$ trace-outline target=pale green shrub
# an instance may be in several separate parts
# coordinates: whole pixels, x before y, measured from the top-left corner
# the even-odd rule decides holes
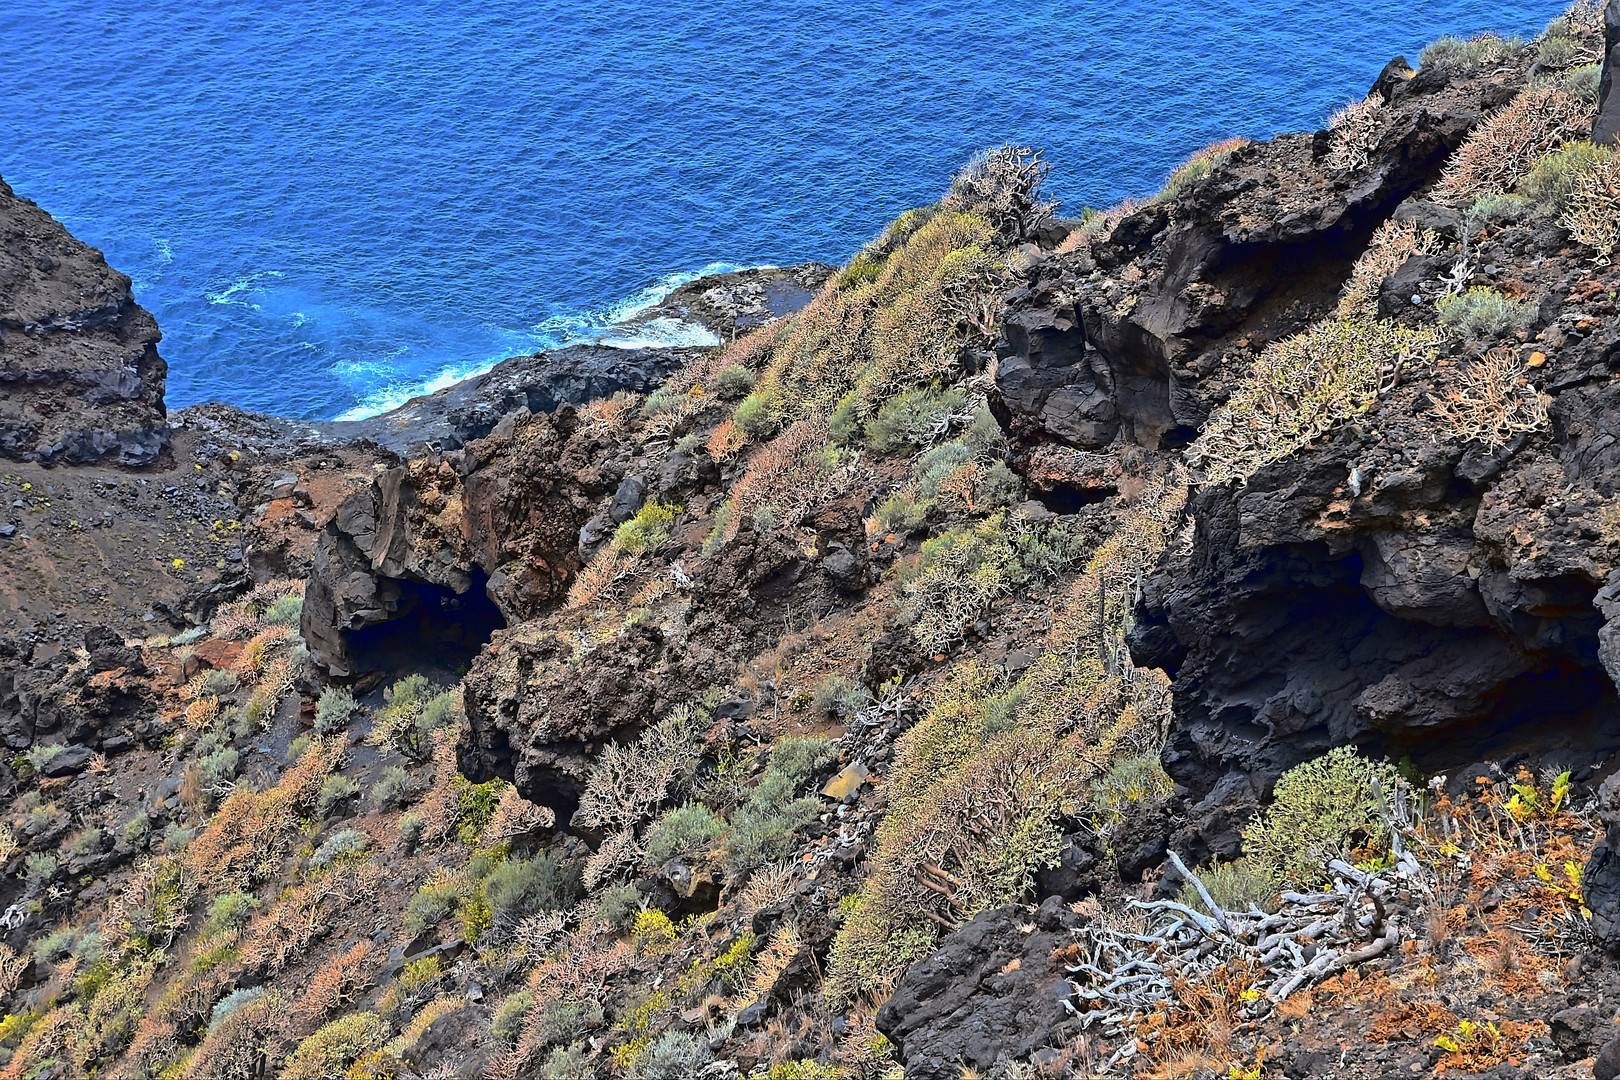
[[[645,842],[645,862],[648,867],[655,868],[678,856],[694,861],[700,860],[716,847],[718,841],[726,831],[725,825],[712,810],[700,803],[690,803],[665,812],[648,832]]]
[[[1385,848],[1389,838],[1388,828],[1379,811],[1379,799],[1375,787],[1387,794],[1393,790],[1397,774],[1392,766],[1371,762],[1347,745],[1286,771],[1275,785],[1272,804],[1256,815],[1243,831],[1244,851],[1256,871],[1270,872],[1295,883],[1310,886],[1325,880],[1327,859],[1349,857],[1357,848]]]
[[[1534,304],[1515,301],[1489,287],[1475,286],[1466,292],[1444,297],[1435,305],[1440,324],[1472,340],[1488,340],[1516,330],[1526,329],[1534,320],[1538,310]]]

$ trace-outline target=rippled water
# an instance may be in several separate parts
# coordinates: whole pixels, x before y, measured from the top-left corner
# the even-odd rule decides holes
[[[514,353],[604,334],[618,317],[706,268],[843,259],[902,209],[937,198],[952,171],[976,148],[1010,138],[1046,148],[1057,194],[1070,212],[1154,190],[1175,162],[1214,138],[1316,128],[1336,106],[1363,93],[1385,60],[1449,31],[1535,32],[1564,5],[1558,2],[1292,3],[1269,0],[1238,4],[803,1],[793,4],[442,1],[435,4],[161,0],[110,8],[96,0],[31,0],[0,6],[6,75],[0,79],[0,174],[127,272],[164,330],[171,406],[215,399],[307,418],[366,413]]]

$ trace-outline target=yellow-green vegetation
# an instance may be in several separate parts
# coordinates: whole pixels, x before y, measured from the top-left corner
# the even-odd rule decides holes
[[[1209,174],[1214,168],[1228,160],[1236,151],[1249,143],[1247,138],[1235,137],[1214,143],[1196,152],[1170,174],[1163,188],[1148,201],[1149,205],[1173,200],[1195,182]]]
[[[1198,871],[1198,875],[1216,904],[1226,912],[1246,912],[1253,906],[1265,911],[1275,901],[1283,883],[1282,876],[1270,866],[1252,858],[1244,857],[1228,863],[1221,863]],[[1208,914],[1207,906],[1191,883],[1186,883],[1179,894],[1180,902]]]
[[[1275,785],[1272,804],[1255,816],[1243,831],[1244,853],[1255,869],[1297,884],[1315,885],[1325,878],[1325,861],[1335,857],[1357,861],[1386,854],[1390,835],[1378,805],[1393,792],[1397,774],[1393,766],[1373,762],[1360,755],[1354,747],[1343,746],[1284,772]]]
[[[370,739],[374,744],[396,749],[415,761],[424,761],[431,751],[433,733],[459,724],[463,717],[459,688],[438,693],[429,679],[414,673],[384,690],[384,706],[376,713]]]
[[[1265,465],[1284,458],[1343,422],[1369,410],[1405,366],[1428,361],[1439,339],[1439,331],[1413,329],[1383,320],[1354,317],[1325,320],[1297,335],[1272,344],[1257,358],[1229,400],[1214,410],[1188,456],[1202,471],[1206,482],[1214,484],[1246,479]]]
[[[755,430],[769,430],[754,418],[762,411],[776,427],[804,418],[827,419],[848,394],[857,415],[867,419],[896,394],[950,374],[963,347],[975,339],[987,339],[992,329],[979,302],[988,300],[998,277],[997,257],[1003,243],[991,221],[970,210],[949,211],[935,207],[906,213],[864,251],[803,311],[769,329],[772,354],[752,395],[739,408],[739,427],[746,409]]]
[[[344,1016],[327,1024],[299,1044],[286,1060],[281,1075],[291,1080],[321,1080],[330,1075],[343,1075],[358,1057],[383,1045],[390,1031],[382,1017],[372,1012],[362,1012]]]
[[[613,542],[621,551],[631,554],[638,554],[655,549],[669,540],[671,524],[683,508],[679,505],[662,503],[656,500],[649,500],[628,520],[619,525],[613,537]]]
[[[914,620],[911,628],[918,641],[931,651],[938,651],[963,637],[965,628],[981,615],[988,605],[1011,587],[1016,555],[1006,533],[1004,514],[999,514],[960,530],[947,531],[924,542],[918,560],[899,581],[902,612]]]
[[[1115,757],[1139,757],[1154,740],[1166,700],[1162,675],[1134,670],[1123,645],[1138,574],[1157,559],[1180,515],[1186,492],[1180,485],[1149,481],[1133,504],[1122,510],[1119,530],[1094,555],[1053,612],[1053,625],[1038,660],[1016,683],[976,660],[966,660],[931,694],[927,716],[901,738],[886,784],[889,804],[859,899],[846,914],[830,955],[828,991],[846,1000],[881,991],[898,972],[931,949],[940,934],[984,910],[1023,896],[1034,871],[1054,859],[1061,843],[1060,813],[1079,811],[1089,779]]]

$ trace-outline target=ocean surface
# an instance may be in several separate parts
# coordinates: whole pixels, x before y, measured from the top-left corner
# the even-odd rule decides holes
[[[1052,189],[1069,214],[1153,191],[1176,163],[1215,138],[1316,129],[1336,107],[1363,94],[1384,62],[1448,32],[1536,33],[1564,3],[1469,0],[1203,3],[806,0],[769,5],[683,0],[645,6],[605,0],[317,3],[306,0],[153,0],[111,7],[102,0],[26,0],[0,5],[0,174],[128,274],[164,331],[171,408],[211,399],[308,419],[366,415],[513,355],[574,341],[626,336],[614,323],[703,271],[814,260],[841,262],[900,211],[936,198],[973,150],[1009,139],[1044,148],[1053,166]],[[662,338],[700,342],[702,333],[675,325]]]

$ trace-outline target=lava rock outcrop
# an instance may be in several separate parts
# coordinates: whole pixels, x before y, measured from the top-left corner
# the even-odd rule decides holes
[[[133,300],[130,278],[108,266],[100,252],[75,239],[50,215],[0,181],[0,454],[14,460],[66,465],[102,461],[132,466],[151,465],[162,456],[170,442],[163,401],[167,368],[156,347],[161,335],[153,317]]]

